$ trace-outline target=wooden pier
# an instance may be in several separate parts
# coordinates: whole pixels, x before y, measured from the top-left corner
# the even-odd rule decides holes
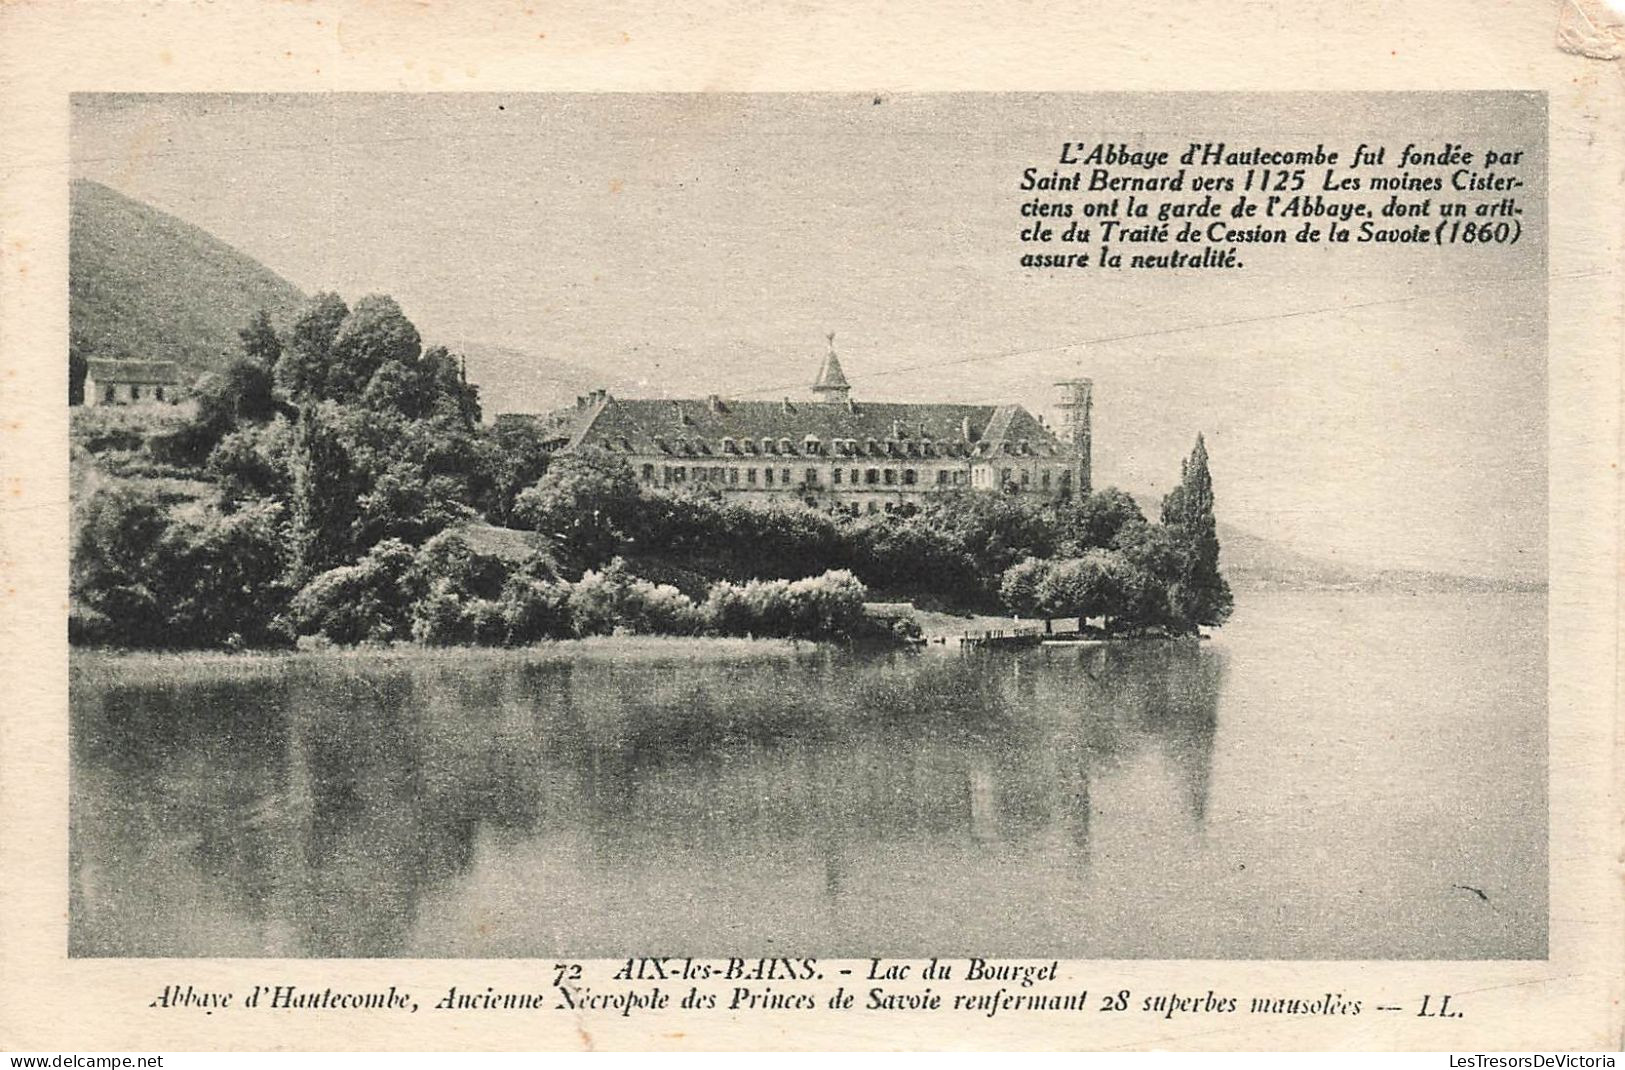
[[[1039,626],[1033,627],[1013,627],[1006,629],[994,629],[975,631],[966,631],[959,639],[961,646],[987,648],[1038,646],[1048,636],[1054,634]]]

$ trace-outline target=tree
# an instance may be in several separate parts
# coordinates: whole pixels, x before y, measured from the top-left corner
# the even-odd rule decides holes
[[[353,565],[344,565],[319,573],[294,596],[290,608],[299,634],[319,634],[337,643],[354,643],[364,640],[387,641],[408,638],[412,632],[412,607],[422,595],[415,566],[416,556],[412,548],[397,540],[385,540]]]
[[[1175,607],[1187,619],[1192,631],[1196,625],[1217,626],[1228,618],[1233,608],[1232,594],[1219,568],[1219,545],[1214,514],[1214,495],[1204,438],[1199,434],[1191,455],[1182,462],[1180,484],[1163,499],[1162,522],[1186,550],[1179,582],[1179,605]]]
[[[325,396],[340,401],[358,401],[380,368],[393,361],[411,368],[418,360],[422,350],[419,333],[394,300],[386,295],[370,295],[360,299],[342,322],[332,341],[331,360],[325,382]]]
[[[1110,630],[1113,618],[1124,616],[1129,607],[1129,596],[1134,580],[1132,568],[1122,554],[1114,550],[1093,549],[1086,552],[1080,557],[1056,561],[1036,586],[1037,609],[1049,616],[1104,617]]]
[[[1038,590],[1050,571],[1050,561],[1030,556],[1004,571],[1000,587],[1000,598],[1006,608],[1019,615],[1035,615],[1038,611]]]
[[[279,582],[284,569],[279,505],[265,502],[228,514],[209,508],[170,513],[162,496],[150,488],[121,487],[97,492],[87,506],[74,546],[73,591],[77,603],[94,614],[98,639],[140,647],[201,647],[243,642],[262,643],[272,639],[272,622],[286,599]]]
[[[468,427],[477,426],[482,417],[477,385],[469,383],[465,376],[462,360],[452,354],[443,346],[435,346],[424,353],[418,365],[426,403],[423,410],[424,415],[436,412],[446,415],[455,415]]]
[[[551,455],[546,435],[530,422],[500,423],[487,434],[487,439],[493,446],[488,467],[493,486],[486,517],[494,523],[506,526],[513,522],[512,512],[518,495],[538,480],[546,472]]]
[[[72,559],[72,587],[75,599],[103,620],[100,638],[132,645],[152,643],[162,630],[163,606],[154,586],[150,560],[169,523],[164,504],[153,488],[115,485],[97,491],[88,502],[78,526]]]
[[[89,367],[89,360],[94,354],[94,342],[80,331],[74,329],[70,334],[69,359],[69,405],[79,405],[84,403],[84,389]]]
[[[413,420],[431,418],[458,423],[466,429],[478,424],[481,414],[478,398],[478,388],[463,379],[461,363],[444,348],[437,346],[424,353],[419,360],[390,359],[381,364],[367,383],[359,398],[361,405],[375,410],[395,412]]]
[[[276,411],[272,374],[264,364],[245,356],[230,359],[218,372],[201,376],[194,388],[198,403],[197,419],[218,428],[223,434],[244,421],[262,422],[272,417]]]
[[[419,419],[426,413],[431,401],[418,368],[401,362],[391,361],[382,365],[373,375],[359,399],[361,405],[371,410],[393,412],[410,419]]]
[[[286,348],[279,359],[275,370],[278,384],[290,399],[299,403],[329,397],[329,382],[335,339],[351,311],[340,296],[325,292],[314,296],[290,326]]]
[[[262,426],[239,429],[224,436],[208,455],[206,468],[216,479],[221,501],[228,507],[249,498],[274,498],[286,500],[289,488],[289,456],[294,428],[286,419],[279,419]]]
[[[285,544],[280,531],[281,504],[263,501],[226,515],[212,510],[171,523],[156,546],[151,567],[165,616],[160,644],[189,647],[261,645],[271,638],[272,621],[285,605],[287,595],[280,582],[285,570]]]
[[[968,492],[947,496],[933,501],[916,520],[949,533],[955,537],[983,575],[996,578],[1012,565],[1028,557],[1046,558],[1054,555],[1056,528],[1052,516],[1043,507],[1031,504],[1020,496],[999,496]]]
[[[290,456],[291,487],[290,516],[293,549],[291,571],[296,585],[349,559],[352,551],[352,526],[357,515],[358,488],[349,455],[328,414],[313,405],[302,412]]]
[[[499,598],[508,578],[508,571],[502,560],[496,556],[476,551],[460,533],[444,531],[431,538],[417,551],[417,567],[426,585],[445,580],[452,592],[462,597]]]
[[[272,325],[268,312],[262,309],[255,313],[247,325],[238,331],[244,356],[259,363],[268,371],[274,369],[283,352],[283,344]]]
[[[512,512],[520,524],[556,538],[588,567],[607,562],[632,529],[640,501],[639,489],[632,471],[616,457],[583,453],[556,459],[536,485],[520,494]]]
[[[1146,520],[1132,496],[1113,486],[1093,493],[1063,509],[1061,515],[1063,529],[1066,538],[1075,544],[1070,548],[1077,552],[1093,548],[1110,548],[1125,525]]]

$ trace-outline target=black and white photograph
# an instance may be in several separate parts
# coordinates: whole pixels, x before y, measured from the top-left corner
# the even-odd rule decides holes
[[[1543,959],[1548,941],[1546,112],[1542,94],[151,94],[79,93],[72,97],[68,357],[71,472],[69,954],[75,958],[514,958],[664,956],[1330,960]]]

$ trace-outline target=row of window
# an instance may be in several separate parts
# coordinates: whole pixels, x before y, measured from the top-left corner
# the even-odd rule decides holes
[[[1014,473],[1011,468],[1001,468],[1000,484],[1004,487],[1016,487],[1022,490],[1030,489],[1032,482],[1032,473],[1026,468]],[[1039,470],[1039,485],[1041,490],[1047,491],[1052,489],[1052,476],[1050,470]],[[1063,469],[1057,473],[1059,487],[1066,488],[1071,486],[1071,470]]]
[[[861,441],[857,439],[831,439],[826,446],[817,436],[809,435],[802,440],[799,451],[810,456],[824,454],[850,456],[869,454],[935,456],[938,447],[930,439],[918,440],[888,439],[881,441],[871,437]],[[786,437],[775,439],[763,437],[760,441],[724,437],[721,441],[722,452],[732,454],[746,454],[753,453],[790,455],[797,452],[793,439]],[[944,453],[968,449],[970,444],[954,442],[941,447]],[[678,439],[676,445],[680,450],[690,445],[686,440]],[[1027,443],[1021,442],[1021,452],[1027,451]]]
[[[645,464],[641,467],[641,479],[648,484],[659,480],[663,486],[691,482],[750,487],[791,487],[796,476],[789,467],[674,466]],[[832,486],[918,486],[921,474],[914,468],[833,468],[828,475]],[[1053,474],[1047,469],[1038,472],[1038,487],[1044,491],[1071,487],[1071,471],[1064,469]],[[1008,467],[1000,471],[999,485],[1030,490],[1033,473],[1025,469],[1016,472]],[[941,469],[934,474],[937,487],[962,486],[968,482],[965,470]],[[800,486],[815,487],[822,485],[820,469],[808,467],[803,471]],[[988,481],[979,471],[976,483],[982,485]]]
[[[103,402],[113,402],[117,401],[116,384],[106,384],[103,388]],[[128,387],[130,401],[137,401],[142,399],[143,386],[137,384],[132,384]],[[153,385],[152,390],[152,398],[161,401],[165,400],[165,389],[163,385]]]

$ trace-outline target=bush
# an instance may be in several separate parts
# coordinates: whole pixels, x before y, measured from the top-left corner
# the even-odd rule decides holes
[[[504,641],[510,645],[523,645],[546,639],[562,639],[574,636],[575,628],[570,603],[570,590],[568,586],[522,575],[511,576],[504,588],[500,604],[505,630]]]
[[[1047,560],[1033,557],[1029,557],[1006,570],[1001,578],[1000,595],[1002,603],[1011,611],[1020,615],[1032,615],[1038,612],[1040,587],[1050,573],[1051,563]]]
[[[694,602],[672,585],[658,585],[639,579],[634,580],[623,589],[622,598],[617,614],[619,624],[634,634],[655,635],[695,635],[704,629],[704,617]]]
[[[211,453],[229,428],[225,425],[200,419],[194,419],[172,430],[153,434],[146,438],[146,451],[151,458],[159,463],[193,469],[204,467]]]
[[[412,605],[411,635],[416,641],[428,645],[463,645],[473,640],[473,623],[464,599],[446,578],[434,581],[428,593]]]
[[[456,532],[446,531],[431,537],[417,552],[416,566],[426,587],[437,581],[446,581],[454,593],[463,598],[476,597],[492,600],[500,597],[508,577],[508,568],[501,558],[476,551],[464,536]]]
[[[922,637],[923,631],[917,619],[911,614],[891,618],[887,627],[892,638],[901,642],[917,640]]]
[[[273,642],[272,621],[285,608],[287,597],[281,581],[286,565],[286,550],[281,528],[282,506],[270,501],[226,515],[209,509],[195,517],[170,524],[155,549],[152,566],[165,613],[165,644],[195,647],[263,645]]]
[[[365,640],[386,641],[405,638],[413,633],[414,606],[419,594],[414,550],[398,540],[387,540],[377,545],[356,564],[330,569],[318,575],[295,595],[291,604],[291,616],[299,634],[321,634],[336,643],[351,644]]]
[[[775,580],[753,580],[741,586],[723,581],[712,586],[703,610],[704,623],[717,634],[736,636],[819,638],[852,638],[864,633],[867,627],[863,607],[867,589],[848,571],[829,571],[822,575],[795,581]]]
[[[87,506],[74,546],[73,591],[78,619],[69,629],[73,640],[137,646],[202,647],[225,645],[235,634],[236,642],[275,643],[282,638],[272,625],[286,602],[280,579],[286,565],[280,507],[272,503],[230,514],[194,505],[178,518],[156,490],[123,488],[99,492]]]
[[[625,570],[624,562],[618,557],[602,570],[588,570],[570,589],[569,605],[575,633],[580,636],[610,634],[619,622],[619,613],[630,579]]]
[[[207,456],[206,468],[217,482],[223,500],[230,502],[252,497],[271,497],[286,498],[290,488],[288,463],[292,439],[292,425],[282,419],[261,427],[241,429],[225,435]]]
[[[499,600],[475,598],[468,601],[465,606],[465,622],[474,643],[484,646],[502,646],[509,642],[507,622],[503,604]]]

